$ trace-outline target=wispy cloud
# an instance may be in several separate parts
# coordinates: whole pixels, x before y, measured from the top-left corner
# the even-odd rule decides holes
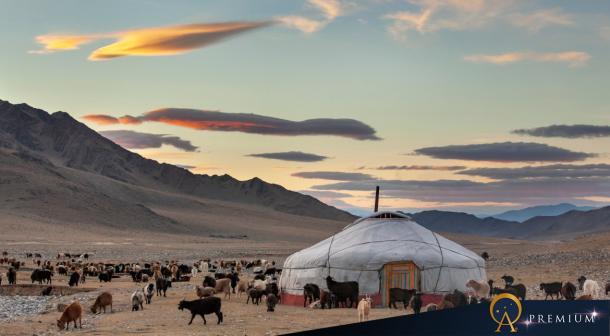
[[[554,125],[529,129],[518,129],[513,131],[513,133],[521,135],[526,135],[540,137],[549,137],[572,138],[587,138],[610,137],[610,126],[577,124],[578,125]]]
[[[548,26],[556,25],[563,26],[570,26],[574,25],[574,21],[571,15],[558,8],[553,8],[551,9],[544,9],[529,13],[516,13],[509,15],[509,21],[512,25],[532,31],[536,32]]]
[[[159,148],[164,145],[169,145],[188,152],[193,152],[199,149],[190,142],[190,141],[182,139],[176,136],[172,136],[163,134],[156,134],[144,133],[127,130],[111,130],[109,131],[101,131],[100,134],[125,148],[132,149],[138,149]]]
[[[555,165],[531,166],[512,168],[474,168],[461,171],[456,174],[475,176],[480,176],[498,180],[515,179],[557,178],[578,178],[601,177],[606,177],[610,178],[610,164],[590,164],[584,165],[562,164],[553,164]]]
[[[250,154],[246,156],[261,158],[269,159],[286,161],[305,162],[316,162],[323,161],[329,157],[310,153],[306,153],[298,151],[290,151],[288,152],[260,153],[256,154]]]
[[[74,50],[85,44],[99,40],[113,39],[115,42],[95,50],[89,56],[89,60],[103,60],[126,56],[157,56],[182,54],[192,50],[204,47],[222,40],[251,30],[268,26],[272,22],[227,22],[211,24],[194,24],[160,27],[153,27],[108,33],[76,35],[69,35],[49,34],[36,37],[36,41],[44,47],[35,53],[48,53],[56,51]]]
[[[375,178],[368,174],[357,173],[349,172],[325,171],[314,171],[312,172],[301,172],[293,173],[292,176],[297,177],[308,179],[321,179],[325,180],[346,181],[355,181],[370,180]]]
[[[386,165],[388,166],[369,167],[371,168],[363,167],[358,168],[361,169],[385,170],[421,170],[444,171],[454,171],[466,169],[466,166],[441,166],[419,165]]]
[[[159,122],[176,126],[201,130],[250,133],[264,135],[298,136],[305,135],[326,135],[344,137],[359,140],[380,140],[373,128],[359,121],[352,119],[340,119],[322,118],[299,121],[293,121],[277,118],[254,114],[238,113],[230,113],[214,111],[174,108],[165,108],[148,112],[140,116],[130,116],[116,117],[105,115],[85,115],[84,119],[92,122],[105,125],[112,124],[136,124],[146,122]]]
[[[351,5],[345,1],[335,0],[307,0],[307,7],[317,12],[317,15],[322,17],[314,19],[304,16],[298,15],[289,15],[276,17],[276,20],[285,27],[297,29],[305,33],[313,33],[321,29],[333,21],[338,17],[344,14],[346,8]]]
[[[526,52],[515,52],[499,54],[481,54],[465,56],[464,60],[477,63],[488,63],[502,65],[525,61],[540,62],[567,63],[571,67],[583,66],[588,62],[591,57],[588,53],[579,51],[551,52],[547,52],[545,53],[524,51]]]
[[[437,147],[427,147],[414,150],[416,154],[424,155],[440,159],[449,159],[479,161],[506,162],[567,162],[584,160],[595,156],[595,154],[576,152],[561,148],[538,143],[512,142],[505,142],[503,143],[473,144],[467,145],[453,145]]]

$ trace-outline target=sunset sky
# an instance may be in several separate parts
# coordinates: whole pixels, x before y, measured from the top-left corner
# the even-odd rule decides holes
[[[371,193],[376,185],[382,185],[382,208],[411,211],[434,208],[486,214],[532,205],[565,202],[601,206],[610,202],[610,1],[408,0],[104,1],[0,1],[0,99],[32,105],[50,112],[64,111],[114,141],[146,157],[185,167],[199,174],[229,174],[241,180],[257,177],[313,196],[344,209],[368,209],[372,206]]]

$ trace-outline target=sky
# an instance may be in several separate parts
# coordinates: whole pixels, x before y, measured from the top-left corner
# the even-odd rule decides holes
[[[50,112],[64,111],[115,142],[146,157],[186,168],[197,174],[230,175],[243,181],[255,177],[316,197],[329,204],[355,212],[371,211],[374,186],[382,186],[381,208],[409,211],[436,209],[488,214],[534,205],[567,202],[604,207],[610,200],[610,1],[428,0],[311,0],[203,1],[0,1],[0,99],[32,105]]]

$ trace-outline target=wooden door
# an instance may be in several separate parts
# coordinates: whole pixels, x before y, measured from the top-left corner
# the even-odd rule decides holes
[[[390,288],[394,288],[413,289],[420,290],[420,272],[416,265],[410,261],[404,262],[393,262],[384,265],[382,273],[381,284],[382,303],[384,307],[387,307],[389,302],[389,292]]]

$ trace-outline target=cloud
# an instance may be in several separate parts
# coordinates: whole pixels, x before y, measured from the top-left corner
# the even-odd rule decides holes
[[[190,141],[184,140],[176,136],[172,136],[161,134],[156,134],[144,133],[127,130],[112,130],[108,131],[101,131],[100,134],[123,147],[130,149],[138,149],[159,148],[163,145],[169,145],[188,152],[195,152],[198,148],[192,145]]]
[[[179,164],[175,164],[173,165],[184,169],[189,170],[197,168],[196,166],[190,165]]]
[[[83,119],[100,124],[130,124],[155,121],[176,126],[200,130],[235,132],[239,132],[266,135],[296,136],[307,135],[327,135],[345,137],[358,140],[381,140],[376,135],[376,131],[371,127],[359,121],[352,119],[340,119],[322,118],[299,121],[293,121],[254,114],[238,113],[231,113],[191,109],[171,108],[165,108],[148,112],[139,117],[125,116],[119,118],[103,115],[85,115]]]
[[[481,176],[497,180],[518,179],[562,178],[579,178],[602,177],[610,178],[610,164],[604,164],[572,165],[570,164],[554,164],[556,165],[530,166],[515,168],[473,168],[458,172],[458,174],[473,176]]]
[[[454,171],[466,169],[466,166],[440,166],[418,165],[388,165],[386,166],[381,166],[370,168],[362,167],[362,169],[386,170],[423,170],[444,171]]]
[[[292,176],[297,177],[308,179],[321,179],[325,180],[348,181],[354,181],[371,180],[375,178],[368,174],[346,172],[324,171],[315,171],[313,172],[301,172],[293,173]]]
[[[494,20],[512,6],[513,1],[505,0],[479,0],[475,1],[463,0],[406,0],[413,7],[417,7],[418,11],[398,11],[384,15],[383,18],[392,22],[388,27],[388,31],[397,39],[404,40],[408,31],[414,31],[422,34],[444,30],[462,31],[478,28]]]
[[[312,189],[317,190],[345,192],[352,191],[374,191],[377,185],[381,187],[383,197],[410,199],[426,202],[459,203],[472,202],[518,202],[525,204],[542,204],[550,202],[560,202],[572,200],[583,197],[610,197],[610,178],[589,177],[576,179],[570,178],[513,179],[490,182],[478,182],[466,180],[436,180],[432,181],[410,180],[385,180],[340,182],[313,186]]]
[[[89,55],[89,60],[103,60],[126,56],[158,56],[182,54],[198,48],[202,48],[232,36],[270,25],[272,22],[226,22],[211,24],[194,24],[136,29],[110,33],[83,35],[64,35],[50,34],[37,36],[36,41],[44,47],[39,53],[46,53],[77,49],[82,45],[99,40],[112,39],[116,41],[97,49]]]
[[[328,199],[330,198],[334,199],[343,198],[347,198],[352,197],[352,195],[347,193],[343,193],[331,191],[311,190],[302,190],[298,192],[300,193],[312,196],[318,198],[324,198]]]
[[[306,162],[316,162],[323,161],[329,157],[314,154],[297,151],[292,151],[288,152],[264,153],[254,154],[250,154],[246,156],[261,158],[287,161]]]
[[[536,32],[548,26],[554,25],[565,26],[570,26],[575,24],[571,16],[559,8],[553,8],[551,9],[546,9],[537,11],[530,13],[516,13],[509,15],[509,21],[512,25],[532,31]]]
[[[316,11],[323,18],[319,19],[314,19],[298,15],[292,15],[280,16],[276,18],[276,21],[286,27],[297,29],[308,34],[313,33],[321,29],[333,21],[338,17],[344,14],[344,10],[351,5],[345,1],[333,0],[308,0],[306,6]]]
[[[551,52],[545,53],[525,51],[527,52],[515,52],[489,55],[481,54],[464,56],[464,60],[476,63],[488,63],[502,65],[525,61],[540,62],[566,63],[571,67],[584,66],[591,57],[588,53],[579,51]]]
[[[566,162],[583,160],[595,156],[594,154],[573,151],[538,143],[512,142],[505,142],[503,143],[473,144],[469,145],[454,145],[438,147],[432,147],[422,148],[415,150],[416,154],[424,155],[440,159],[449,159],[479,161],[510,162]]]
[[[578,125],[554,125],[529,129],[518,129],[513,131],[513,133],[521,135],[526,135],[540,137],[549,137],[572,138],[587,138],[610,137],[610,126],[590,125],[576,124]]]

